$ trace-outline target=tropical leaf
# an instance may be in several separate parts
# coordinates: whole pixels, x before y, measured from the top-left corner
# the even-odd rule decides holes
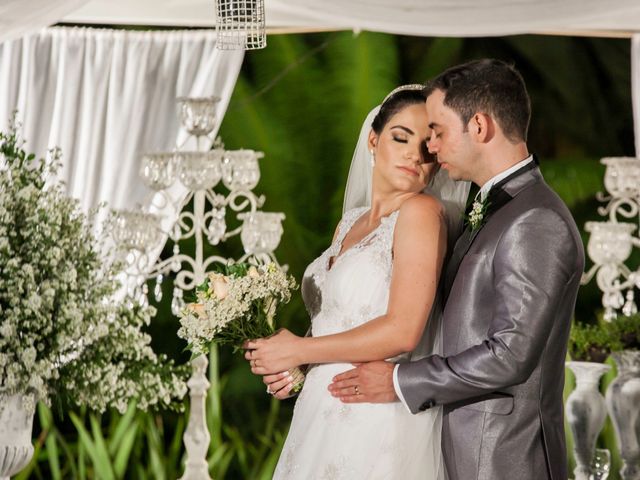
[[[95,418],[91,416],[90,420],[93,436],[89,433],[81,419],[71,411],[70,417],[77,430],[82,447],[88,454],[92,462],[96,478],[107,480],[115,480],[115,476],[112,467],[105,441],[102,435],[99,423],[97,423]]]

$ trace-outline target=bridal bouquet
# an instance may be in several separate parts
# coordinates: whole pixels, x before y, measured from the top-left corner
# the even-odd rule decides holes
[[[25,412],[33,412],[36,402],[56,400],[59,406],[70,403],[100,411],[113,407],[124,413],[129,400],[136,400],[139,409],[158,405],[169,406],[186,393],[185,372],[151,349],[149,336],[141,330],[155,313],[152,307],[129,304],[129,299],[113,301],[119,284],[116,280],[117,265],[106,261],[101,246],[93,233],[92,219],[80,210],[77,201],[67,196],[61,183],[54,180],[60,161],[60,150],[51,151],[48,159],[37,160],[34,155],[26,154],[14,121],[8,132],[0,132],[0,409],[8,396],[19,395]]]
[[[181,327],[177,335],[186,340],[194,355],[207,353],[209,344],[232,345],[235,351],[239,350],[244,342],[248,340],[270,336],[276,331],[274,320],[278,308],[290,300],[292,290],[296,288],[296,283],[293,277],[286,274],[273,263],[257,267],[242,263],[226,266],[225,273],[210,273],[207,280],[196,289],[197,301],[187,305],[179,315]],[[303,374],[296,368],[292,374],[294,381],[294,392],[298,392],[302,385]]]

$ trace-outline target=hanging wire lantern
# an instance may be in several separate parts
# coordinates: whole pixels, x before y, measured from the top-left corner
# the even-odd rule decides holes
[[[249,50],[266,48],[265,13],[264,0],[216,0],[216,25],[217,37],[216,48],[223,50],[235,50],[242,49]]]

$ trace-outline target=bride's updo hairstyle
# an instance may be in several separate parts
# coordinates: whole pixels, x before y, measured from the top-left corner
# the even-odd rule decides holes
[[[378,136],[381,133],[385,126],[392,117],[406,107],[415,104],[425,104],[426,98],[423,92],[424,86],[419,84],[400,86],[392,91],[384,100],[377,115],[375,117],[371,125],[371,127]]]

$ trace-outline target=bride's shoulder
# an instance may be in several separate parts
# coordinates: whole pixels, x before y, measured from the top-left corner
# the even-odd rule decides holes
[[[440,201],[435,197],[429,194],[424,193],[420,193],[404,201],[401,206],[399,212],[400,212],[399,219],[410,219],[410,221],[427,221],[432,218],[437,219],[441,218],[444,214],[444,208]]]

